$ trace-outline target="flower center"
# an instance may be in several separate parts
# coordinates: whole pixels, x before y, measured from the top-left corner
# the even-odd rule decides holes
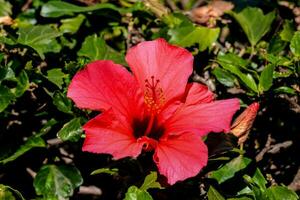
[[[151,79],[147,79],[146,78],[145,83],[144,102],[148,108],[148,111],[152,114],[150,115],[154,115],[160,112],[162,107],[165,102],[165,99],[162,88],[160,86],[160,80],[155,78],[154,76],[151,76]]]

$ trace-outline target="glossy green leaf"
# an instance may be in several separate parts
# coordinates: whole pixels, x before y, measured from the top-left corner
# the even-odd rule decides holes
[[[80,118],[75,118],[65,124],[63,126],[56,135],[63,141],[70,141],[75,142],[79,140],[81,136],[82,132],[81,124],[80,122]]]
[[[24,143],[26,144],[21,145],[16,152],[12,155],[0,161],[1,164],[5,164],[9,162],[13,161],[27,152],[33,148],[40,147],[46,147],[46,144],[44,140],[39,136],[35,135],[33,135]]]
[[[45,58],[44,53],[51,52],[59,52],[61,48],[59,44],[57,42],[55,38],[56,38],[61,35],[61,33],[53,28],[49,25],[39,25],[35,26],[21,27],[18,32],[19,37],[17,38],[18,43],[28,46],[34,49],[39,55],[43,60]]]
[[[207,194],[208,200],[225,200],[225,198],[212,186],[210,186]]]
[[[268,199],[269,200],[298,200],[299,198],[297,194],[294,191],[290,190],[286,187],[282,186],[272,186],[266,190],[266,195]]]
[[[59,17],[66,15],[72,15],[75,13],[87,12],[92,11],[104,9],[111,9],[117,11],[119,11],[119,9],[115,6],[112,4],[107,3],[97,4],[96,5],[83,7],[84,6],[78,6],[67,2],[59,1],[50,1],[48,2],[42,6],[41,13],[39,14],[44,17],[48,17],[52,18]]]
[[[248,7],[239,12],[239,13],[232,12],[233,17],[237,20],[240,25],[247,36],[248,39],[252,46],[256,45],[259,40],[268,32],[274,19],[275,19],[275,13],[274,11],[264,15],[263,11],[260,8]]]
[[[4,86],[0,85],[0,112],[4,111],[6,107],[10,104],[13,99],[15,98],[13,94],[10,90],[10,89]]]
[[[68,166],[64,165],[60,166],[52,165],[44,165],[38,172],[34,180],[33,184],[37,195],[42,195],[46,199],[56,198],[60,199],[64,199],[69,197],[73,195],[75,189],[80,186],[84,182],[78,169],[72,166]]]
[[[170,29],[168,33],[171,37],[169,41],[171,43],[184,47],[189,47],[193,45],[198,44],[199,46],[199,50],[202,51],[206,49],[211,47],[212,43],[216,41],[218,38],[220,32],[220,28],[210,28],[199,26],[196,27],[192,25],[187,25],[189,26],[177,27],[179,28]]]
[[[62,25],[59,27],[60,31],[64,33],[68,33],[72,34],[76,33],[85,19],[85,16],[81,14],[79,14],[79,15],[73,18],[70,18],[61,20]]]
[[[218,55],[217,59],[218,59],[219,62],[233,65],[236,65],[244,69],[248,70],[247,67],[247,66],[249,63],[249,61],[247,61],[237,55],[233,53],[229,53],[222,55]]]
[[[53,68],[55,69],[48,70],[47,73],[47,79],[51,82],[53,83],[61,89],[64,82],[64,77],[66,77],[66,76],[62,71],[60,68]]]
[[[268,53],[271,54],[277,55],[278,54],[282,52],[286,47],[288,43],[285,41],[283,41],[279,35],[274,35],[276,36],[273,36],[269,43],[269,45],[267,49]]]
[[[72,105],[71,100],[66,97],[66,95],[59,92],[55,92],[53,96],[53,103],[56,107],[56,108],[62,112],[69,114],[70,114],[74,113],[72,111]]]
[[[293,88],[285,86],[281,86],[279,87],[275,89],[274,88],[274,92],[279,93],[284,93],[293,95],[296,94],[295,90]]]
[[[153,199],[150,194],[146,191],[142,190],[135,186],[131,186],[131,188],[130,186],[127,192],[126,192],[124,200],[153,200]]]
[[[219,184],[220,184],[234,177],[235,173],[236,173],[245,168],[246,168],[251,161],[251,159],[242,156],[238,156],[238,157],[233,159],[217,170],[212,172],[209,177],[210,178],[217,180]]]
[[[273,83],[273,74],[275,67],[273,64],[270,64],[266,66],[265,67],[262,72],[259,79],[259,90],[260,92],[267,91],[270,89]]]
[[[283,27],[283,30],[279,33],[281,34],[279,34],[282,40],[285,41],[290,42],[294,34],[295,28],[294,30],[293,22],[289,20],[285,20]]]
[[[0,0],[0,17],[7,16],[12,14],[12,5],[8,2],[10,1]]]
[[[21,193],[18,191],[9,186],[8,186],[1,184],[0,185],[0,199],[3,200],[25,200]]]
[[[224,85],[228,87],[233,87],[234,85],[234,81],[235,77],[233,75],[219,67],[215,67],[217,68],[214,68],[212,72],[216,77],[219,82]]]
[[[122,64],[125,63],[124,57],[125,56],[120,53],[116,51],[106,44],[105,40],[100,37],[99,37],[95,34],[85,38],[85,40],[82,45],[81,49],[78,52],[78,56],[81,56],[86,57],[90,59],[90,61],[99,60],[112,60],[116,63]]]
[[[147,190],[151,188],[157,188],[162,189],[162,188],[159,182],[157,182],[157,172],[150,172],[150,174],[146,176],[143,184],[140,188],[142,190]]]
[[[117,175],[119,170],[116,168],[111,168],[113,169],[107,168],[101,168],[99,169],[95,170],[90,174],[92,175],[101,174],[105,173],[103,174],[116,175]]]
[[[300,56],[300,31],[297,31],[292,38],[290,45],[290,48],[293,54],[298,57]]]
[[[230,64],[224,63],[220,62],[222,63],[220,63],[223,68],[236,75],[244,84],[245,85],[253,91],[256,92],[258,92],[257,85],[254,79],[251,74],[248,73],[246,74],[241,71],[238,66]]]

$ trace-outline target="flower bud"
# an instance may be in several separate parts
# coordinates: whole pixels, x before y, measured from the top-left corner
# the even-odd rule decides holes
[[[237,137],[239,138],[238,143],[239,144],[241,144],[245,142],[252,126],[258,111],[259,107],[259,103],[255,102],[253,103],[247,107],[245,111],[237,117],[231,127],[231,133]]]

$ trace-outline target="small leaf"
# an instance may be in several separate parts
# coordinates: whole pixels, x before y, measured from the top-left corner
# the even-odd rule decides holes
[[[68,114],[72,114],[73,113],[72,110],[72,105],[71,100],[66,97],[66,95],[61,93],[57,91],[57,92],[54,93],[53,98],[53,103],[57,108],[59,110],[63,112]]]
[[[273,200],[298,200],[299,198],[297,194],[293,191],[288,189],[287,187],[281,186],[271,186],[271,187],[267,189],[265,193],[268,198],[268,199]]]
[[[59,52],[61,48],[59,44],[57,42],[55,38],[61,35],[61,33],[51,27],[52,26],[46,25],[38,25],[34,26],[31,26],[21,27],[18,32],[19,37],[17,38],[18,43],[28,46],[34,49],[39,55],[43,60],[45,58],[44,53],[51,52]]]
[[[239,12],[240,13],[231,12],[233,16],[238,22],[247,36],[252,46],[256,45],[259,40],[268,32],[274,19],[275,19],[275,13],[274,11],[264,15],[261,9],[252,7],[248,7]]]
[[[10,104],[12,100],[14,100],[15,97],[14,97],[13,93],[11,93],[10,89],[4,86],[0,85],[0,112],[4,111],[6,107]]]
[[[291,20],[285,20],[283,27],[283,30],[279,33],[281,34],[279,34],[282,40],[285,41],[290,42],[294,34],[294,30],[295,32],[293,24]]]
[[[287,45],[287,42],[282,40],[279,35],[274,35],[276,36],[273,36],[269,43],[267,50],[269,54],[272,54],[276,55],[283,51]]]
[[[189,26],[180,26],[176,28],[172,29],[170,29],[168,33],[171,37],[169,41],[171,43],[184,47],[189,47],[196,44],[199,44],[199,51],[203,51],[206,49],[211,47],[212,43],[214,43],[218,38],[220,32],[220,28],[210,28],[199,26],[196,27],[192,25],[187,25]]]
[[[85,40],[82,45],[81,49],[78,52],[78,56],[81,56],[86,57],[90,59],[90,61],[99,60],[112,60],[117,63],[121,64],[125,64],[124,55],[116,51],[106,44],[105,40],[100,37],[99,37],[95,34],[85,38]]]
[[[233,87],[234,85],[234,81],[235,77],[233,75],[219,67],[215,67],[217,68],[214,68],[212,72],[216,77],[219,82],[224,85],[228,87]]]
[[[91,6],[84,7],[61,1],[50,1],[48,2],[42,6],[41,12],[41,16],[46,17],[54,18],[56,17],[60,17],[66,15],[72,15],[75,13],[86,12],[98,10],[103,9],[111,9],[117,11],[119,11],[119,9],[115,6],[112,4],[106,3],[98,4]]]
[[[78,169],[72,166],[68,166],[62,165],[63,166],[49,165],[44,165],[39,171],[36,176],[33,183],[37,195],[42,195],[46,199],[56,198],[61,199],[67,198],[73,196],[74,190],[82,184],[83,180],[80,173]]]
[[[146,191],[140,189],[135,186],[131,186],[131,188],[130,186],[127,192],[126,192],[124,200],[153,200],[153,199],[150,194]]]
[[[9,1],[1,0],[0,1],[0,17],[7,16],[11,15],[12,13],[12,6]]]
[[[300,56],[300,31],[299,31],[295,32],[295,33],[292,39],[290,44],[290,48],[293,54],[298,57]]]
[[[25,91],[29,88],[29,80],[26,72],[24,71],[26,70],[22,70],[18,76],[16,80],[17,80],[17,85],[14,92],[15,96],[18,97],[22,96]]]
[[[13,161],[33,148],[40,147],[46,147],[46,143],[44,141],[40,136],[34,135],[33,135],[24,143],[26,144],[21,145],[17,151],[12,155],[2,160],[0,160],[0,164],[5,164],[9,162]]]
[[[66,75],[64,74],[60,68],[53,68],[55,69],[48,70],[47,73],[47,79],[53,83],[61,89],[64,82],[63,80]]]
[[[150,172],[150,174],[146,176],[143,184],[140,188],[142,190],[147,190],[151,188],[157,188],[162,189],[161,185],[159,185],[161,184],[157,182],[157,172]]]
[[[91,174],[91,175],[102,174],[102,173],[112,175],[117,175],[119,170],[116,168],[111,168],[113,169],[107,168],[99,168],[101,169],[94,170]]]
[[[228,53],[223,55],[219,54],[217,58],[219,62],[233,65],[236,65],[246,70],[248,70],[247,65],[250,63],[237,55],[233,53]]]
[[[58,137],[63,141],[70,141],[75,142],[79,140],[81,136],[82,132],[81,124],[80,122],[80,118],[75,118],[65,124],[63,126],[57,134]]]
[[[280,86],[282,87],[279,87],[275,89],[274,90],[275,93],[284,93],[294,95],[296,94],[295,90],[293,88],[285,86]]]
[[[8,186],[1,184],[0,185],[0,199],[3,200],[14,200],[18,199],[25,200],[21,193],[18,191],[9,186]],[[19,198],[16,198],[17,197]]]
[[[273,83],[273,74],[275,66],[272,64],[270,64],[266,66],[265,67],[262,72],[259,79],[259,88],[260,92],[266,91],[270,89]]]
[[[251,161],[251,159],[242,156],[238,156],[238,157],[233,159],[217,170],[212,172],[209,178],[212,178],[218,181],[219,185],[220,184],[234,177],[235,173],[247,167],[248,165]]]
[[[208,198],[208,200],[225,200],[225,198],[212,186],[210,186],[207,194]]]
[[[77,32],[83,22],[85,18],[85,16],[80,14],[77,17],[65,19],[61,20],[62,25],[59,27],[60,31],[64,33],[68,33],[73,34]]]

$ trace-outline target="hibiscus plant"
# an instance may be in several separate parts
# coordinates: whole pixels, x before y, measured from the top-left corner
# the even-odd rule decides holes
[[[69,0],[0,0],[0,200],[35,199],[54,200],[77,199],[114,199],[137,200],[167,199],[250,200],[297,200],[300,189],[299,144],[299,115],[300,31],[300,3],[296,1],[235,1],[213,0],[209,1],[151,0]]]

